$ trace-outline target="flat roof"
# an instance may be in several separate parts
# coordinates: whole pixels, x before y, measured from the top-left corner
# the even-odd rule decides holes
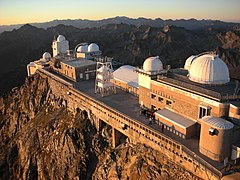
[[[92,65],[94,65],[97,63],[95,61],[83,59],[72,59],[74,60],[65,61],[61,62],[63,63],[73,67],[80,67]]]
[[[218,99],[219,101],[224,100],[228,100],[240,98],[240,93],[236,94],[235,93],[236,88],[237,84],[236,81],[232,80],[229,82],[223,85],[209,85],[197,83],[192,81],[187,77],[188,71],[184,69],[180,68],[176,69],[171,69],[168,75],[169,76],[158,76],[160,77],[155,80],[158,82],[166,83],[167,84],[181,88],[188,91],[193,91],[202,95],[205,95],[214,99]]]
[[[185,129],[195,124],[196,122],[182,116],[172,111],[165,108],[166,109],[159,110],[155,112],[155,115],[162,117],[164,119],[165,119],[170,122],[180,127]]]

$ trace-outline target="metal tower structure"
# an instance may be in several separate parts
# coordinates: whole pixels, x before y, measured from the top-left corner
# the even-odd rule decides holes
[[[96,74],[95,89],[95,93],[99,93],[103,97],[107,95],[116,94],[116,89],[113,82],[113,73],[112,62],[112,58],[106,57],[100,57],[102,58],[97,58]]]

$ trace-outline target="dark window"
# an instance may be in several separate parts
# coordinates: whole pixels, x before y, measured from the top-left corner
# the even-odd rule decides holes
[[[167,99],[166,104],[170,106],[172,103],[172,102],[168,100]]]
[[[151,94],[151,98],[154,99],[156,96],[157,95]]]
[[[209,116],[210,114],[211,109],[209,108],[204,107],[200,107],[199,110],[199,118],[201,118],[205,116]]]
[[[158,100],[159,102],[163,102],[164,99],[162,97],[158,97]]]

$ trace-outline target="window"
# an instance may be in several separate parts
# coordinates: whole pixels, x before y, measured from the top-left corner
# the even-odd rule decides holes
[[[206,107],[200,106],[199,109],[199,118],[201,118],[205,116],[209,116],[210,114],[211,108],[210,107]]]
[[[79,73],[81,74],[79,75],[81,80],[83,77],[83,73]]]
[[[163,102],[164,99],[162,97],[158,97],[158,100],[159,102]]]
[[[154,99],[155,99],[156,95],[152,94],[151,93],[151,98]]]
[[[167,99],[166,104],[170,106],[172,103],[173,102],[168,100]]]

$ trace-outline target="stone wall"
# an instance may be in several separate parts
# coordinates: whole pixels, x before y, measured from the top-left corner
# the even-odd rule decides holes
[[[45,78],[48,78],[49,84],[53,94],[63,100],[66,104],[69,110],[75,112],[79,110],[87,112],[88,116],[93,124],[99,130],[99,120],[103,121],[115,129],[129,138],[133,142],[139,142],[147,145],[160,152],[164,154],[173,160],[178,164],[184,167],[198,176],[205,179],[217,179],[221,176],[221,172],[218,171],[213,167],[199,157],[195,155],[189,150],[184,146],[149,127],[119,112],[96,100],[73,88],[71,84],[53,75],[49,76],[48,72],[43,71],[39,71],[40,75]],[[126,124],[126,128],[123,128],[122,124]],[[215,174],[210,168],[216,171]]]

